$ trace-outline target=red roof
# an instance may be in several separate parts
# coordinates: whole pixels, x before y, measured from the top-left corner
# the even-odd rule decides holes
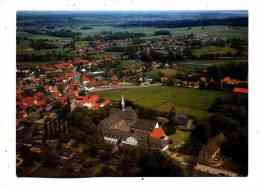
[[[102,104],[105,106],[110,104],[112,102],[108,99],[105,99],[105,100]]]
[[[72,63],[76,65],[79,64],[86,64],[90,62],[88,60],[80,59],[74,59]]]
[[[40,100],[44,98],[44,93],[42,92],[37,92],[34,96],[34,97],[36,100]]]
[[[24,107],[25,107],[25,109],[28,107],[33,105],[33,97],[25,97],[22,99],[21,106]]]
[[[44,89],[47,93],[49,90],[49,85],[44,85]]]
[[[154,128],[152,132],[150,134],[151,137],[159,139],[164,136],[165,136],[165,132],[164,132],[163,128],[159,127],[161,128]]]
[[[118,85],[118,81],[116,80],[112,80],[111,84],[112,82],[112,85]]]
[[[78,96],[77,95],[76,100],[80,101],[86,99],[86,97],[84,96]]]
[[[74,81],[70,84],[73,86],[80,86],[80,82]]]
[[[248,88],[234,88],[233,91],[233,93],[246,94],[248,94]]]
[[[100,96],[95,95],[91,95],[90,97],[89,95],[89,102],[94,103],[96,103],[98,101],[99,97]]]
[[[91,77],[87,75],[81,77],[82,81],[91,81]]]
[[[73,64],[67,63],[60,63],[53,65],[57,68],[62,68],[60,69],[67,68],[73,68]]]
[[[22,110],[25,110],[29,107],[35,106],[37,107],[41,107],[45,105],[46,105],[46,103],[44,93],[40,92],[37,92],[33,97],[30,97],[30,96],[22,98],[20,102],[17,103]]]
[[[98,95],[91,95],[89,96],[77,96],[76,99],[78,105],[82,106],[86,103],[91,104],[91,109],[96,110],[100,108],[101,107],[103,107],[108,105],[112,102],[110,100],[106,98],[103,102],[104,103],[97,103],[100,98]]]
[[[24,99],[23,97],[21,101],[17,103],[22,110],[26,110],[27,108],[32,106],[33,105],[33,101],[34,101],[33,97],[24,97]]]
[[[17,88],[16,91],[16,96],[17,98],[21,96],[22,94],[22,92],[20,88]]]
[[[35,100],[34,103],[34,105],[38,107],[42,107],[46,105],[46,101],[44,100],[38,100],[40,101]]]
[[[40,65],[40,68],[46,70],[53,70],[53,66],[52,66],[48,64],[44,64]]]
[[[68,73],[64,73],[64,79],[70,79],[74,77],[74,73],[72,72],[66,72]]]

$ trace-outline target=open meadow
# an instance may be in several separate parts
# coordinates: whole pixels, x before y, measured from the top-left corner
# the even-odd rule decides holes
[[[122,96],[131,101],[132,101],[138,105],[148,108],[164,112],[169,112],[172,107],[174,106],[177,112],[183,112],[195,116],[199,119],[203,119],[209,116],[208,109],[215,99],[220,96],[226,95],[227,93],[222,91],[202,90],[191,89],[187,88],[168,87],[162,86],[164,87],[158,86],[160,87],[152,87],[138,88],[126,89],[114,90],[110,91],[98,92],[99,95],[106,96],[112,100],[116,101],[120,100]]]

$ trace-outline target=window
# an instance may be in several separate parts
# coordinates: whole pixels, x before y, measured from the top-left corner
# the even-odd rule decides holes
[[[138,141],[133,137],[128,137],[125,142],[127,144],[133,145],[137,145],[138,143]]]

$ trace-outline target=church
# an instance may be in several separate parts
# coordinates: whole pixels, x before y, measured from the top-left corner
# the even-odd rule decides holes
[[[142,119],[138,118],[137,114],[133,108],[129,107],[125,107],[125,101],[123,96],[121,102],[121,109],[112,109],[110,115],[106,119],[102,120],[99,126],[104,139],[107,143],[116,144],[124,144],[134,146],[142,146],[146,148],[155,149],[165,151],[168,147],[168,137],[165,133],[162,127],[160,127],[159,122],[155,120],[146,119]]]

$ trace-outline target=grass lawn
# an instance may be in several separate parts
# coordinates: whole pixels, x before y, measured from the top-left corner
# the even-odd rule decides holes
[[[97,92],[96,94],[107,97],[114,101],[120,100],[122,95],[127,99],[134,102],[136,104],[146,108],[153,109],[165,112],[168,112],[173,105],[177,112],[181,112],[195,116],[199,119],[203,119],[208,117],[209,115],[208,111],[207,111],[209,107],[217,97],[227,94],[226,92],[216,91],[202,90],[174,87],[159,86],[155,87],[147,87],[126,89],[114,90],[107,91],[101,92]]]
[[[171,138],[173,143],[168,146],[173,149],[177,146],[175,145],[181,144],[185,144],[189,139],[191,132],[189,131],[185,131],[178,129],[175,130],[177,131],[173,134],[169,136],[170,140]]]

